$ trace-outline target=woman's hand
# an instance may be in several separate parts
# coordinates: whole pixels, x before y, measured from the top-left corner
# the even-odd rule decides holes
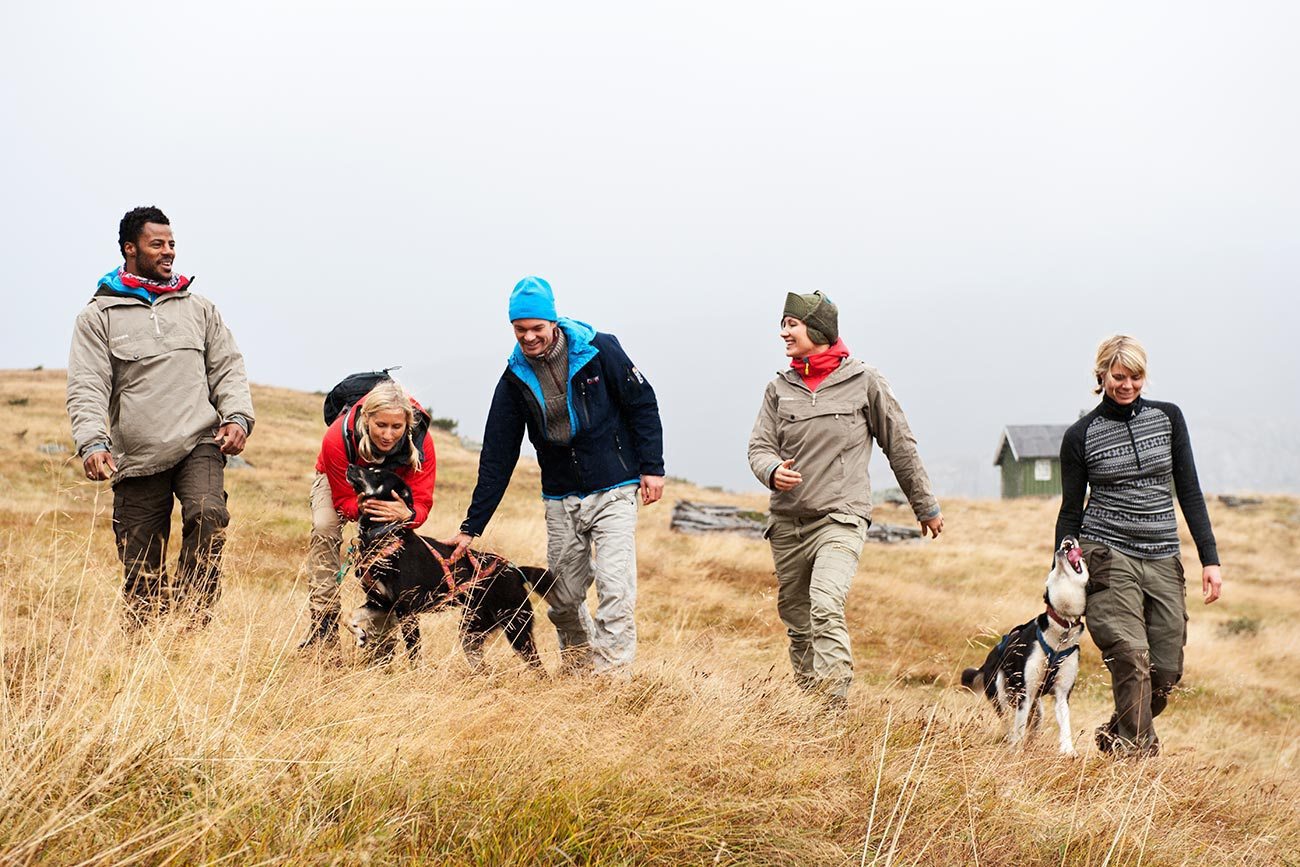
[[[1220,597],[1222,582],[1220,565],[1209,565],[1203,567],[1202,588],[1204,604],[1210,604],[1214,602]]]
[[[414,513],[395,491],[390,500],[372,498],[360,502],[360,513],[385,523],[408,522],[414,517]]]
[[[774,488],[779,491],[790,491],[802,483],[802,475],[793,469],[794,459],[787,459],[777,466],[773,473],[772,483]]]
[[[944,520],[942,514],[940,514],[921,522],[922,528],[921,532],[924,539],[927,529],[933,538],[937,538],[944,528]]]

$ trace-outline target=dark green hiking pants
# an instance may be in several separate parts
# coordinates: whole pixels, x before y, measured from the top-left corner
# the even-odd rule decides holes
[[[1181,678],[1187,632],[1186,589],[1182,564],[1178,556],[1148,561],[1128,555],[1086,538],[1082,544],[1089,571],[1086,617],[1088,629],[1111,674],[1116,713],[1101,731],[1099,746],[1122,753],[1155,754],[1159,747],[1152,720],[1165,709],[1169,694]]]
[[[215,444],[201,444],[175,466],[151,475],[120,480],[114,486],[113,524],[119,556],[125,567],[123,598],[125,627],[132,632],[171,608],[182,608],[195,619],[196,625],[205,625],[211,616],[211,609],[220,595],[220,562],[229,516],[224,488],[225,458]],[[173,505],[177,499],[181,503],[182,533],[176,580],[169,580],[165,563],[171,528]]]

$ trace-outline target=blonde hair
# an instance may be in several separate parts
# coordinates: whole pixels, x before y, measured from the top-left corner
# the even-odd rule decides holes
[[[1111,368],[1118,365],[1135,375],[1145,377],[1147,370],[1147,357],[1146,350],[1136,338],[1126,335],[1115,335],[1103,341],[1097,348],[1094,371],[1097,383],[1094,393],[1102,394],[1104,378]]]
[[[357,455],[367,463],[375,463],[380,457],[375,454],[375,447],[369,435],[369,417],[375,413],[393,411],[400,411],[405,415],[407,427],[404,439],[408,452],[404,461],[412,470],[419,472],[422,465],[419,448],[413,439],[415,423],[415,412],[408,393],[397,381],[389,380],[378,384],[368,394],[361,405],[358,429]]]

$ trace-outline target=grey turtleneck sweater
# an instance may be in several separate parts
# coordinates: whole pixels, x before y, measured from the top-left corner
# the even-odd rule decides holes
[[[554,344],[539,358],[525,357],[537,376],[543,393],[546,437],[556,444],[565,445],[571,441],[572,433],[567,399],[568,365],[567,339],[562,329],[557,325]]]

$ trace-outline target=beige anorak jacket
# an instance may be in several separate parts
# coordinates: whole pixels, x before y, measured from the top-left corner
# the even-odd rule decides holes
[[[898,401],[883,375],[860,360],[849,357],[812,392],[795,370],[787,369],[768,385],[749,442],[748,453],[751,469],[760,482],[772,490],[771,514],[789,517],[819,517],[835,513],[847,513],[871,520],[872,498],[868,469],[874,440],[879,443],[919,522],[938,515],[940,508],[918,454],[917,444]],[[782,492],[771,488],[772,473],[781,461],[792,458],[804,481],[790,491]]]
[[[160,295],[153,305],[101,289],[76,319],[69,359],[66,404],[78,453],[83,456],[94,446],[109,446],[118,469],[112,481],[153,474],[174,467],[199,444],[213,441],[218,427],[241,416],[251,432],[254,415],[243,359],[232,335],[211,301],[186,289]]]

